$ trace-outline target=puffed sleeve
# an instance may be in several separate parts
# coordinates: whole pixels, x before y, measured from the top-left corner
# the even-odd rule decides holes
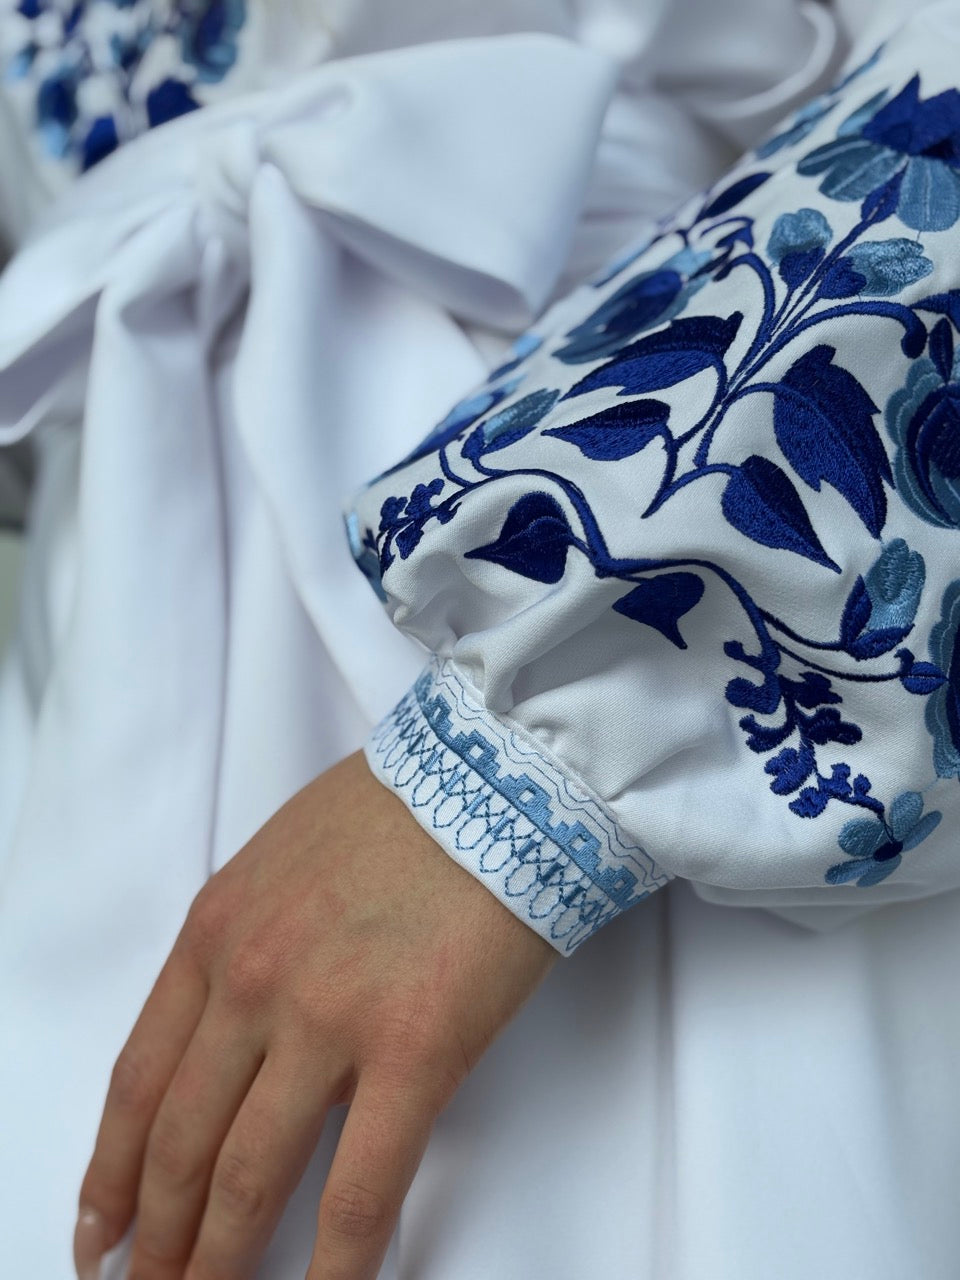
[[[717,900],[790,907],[870,907],[960,887],[960,91],[960,15],[954,3],[929,4],[831,91],[811,103],[707,195],[690,203],[647,245],[553,307],[476,392],[453,409],[412,454],[376,479],[347,509],[352,550],[394,622],[432,655],[414,687],[377,727],[366,749],[370,766],[441,846],[563,955],[676,876]]]

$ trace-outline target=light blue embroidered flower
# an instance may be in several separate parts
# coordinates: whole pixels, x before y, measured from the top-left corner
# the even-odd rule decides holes
[[[889,297],[898,294],[910,285],[930,275],[934,264],[925,256],[921,245],[904,237],[880,241],[865,241],[855,245],[834,263],[825,276],[819,295],[828,298],[841,298],[853,296],[866,296]]]
[[[831,241],[833,233],[829,223],[821,211],[806,207],[779,216],[774,224],[769,238],[767,250],[769,256],[778,267],[781,277],[788,286],[795,287],[808,277],[824,258],[825,248]]]
[[[925,563],[921,554],[911,550],[903,538],[894,538],[884,549],[881,555],[865,576],[864,582],[871,608],[865,631],[879,631],[891,629],[908,630],[913,624],[925,582]]]
[[[898,448],[894,464],[895,485],[902,498],[913,511],[928,523],[942,527],[960,528],[960,352],[955,353],[951,326],[946,319],[937,322],[930,340],[930,356],[917,359],[911,364],[905,385],[890,398],[886,410],[886,428]]]
[[[930,639],[930,652],[933,663],[946,677],[943,683],[929,696],[926,707],[926,723],[934,741],[934,766],[939,777],[960,777],[960,579],[947,586],[942,602],[941,619],[934,627]]]
[[[864,200],[874,213],[895,214],[910,228],[920,231],[938,231],[950,228],[960,219],[960,92],[952,88],[926,100],[920,100],[920,78],[916,75],[895,98],[884,102],[882,95],[863,105],[841,125],[835,140],[815,149],[798,163],[797,172],[805,176],[822,175],[819,189],[830,198],[845,201]]]
[[[901,863],[903,854],[915,848],[927,838],[940,823],[943,814],[936,810],[923,814],[924,802],[921,793],[909,791],[900,794],[893,802],[886,817],[852,820],[841,829],[838,839],[839,846],[850,856],[848,861],[830,867],[825,876],[826,882],[833,885],[848,883],[855,880],[860,887],[868,887],[879,883],[890,875]]]

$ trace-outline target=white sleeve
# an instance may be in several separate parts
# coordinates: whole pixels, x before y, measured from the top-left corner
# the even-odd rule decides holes
[[[366,750],[372,768],[450,854],[563,954],[675,876],[758,905],[863,907],[927,895],[960,886],[960,96],[954,84],[960,49],[960,13],[948,2],[928,5],[832,91],[807,106],[708,195],[691,203],[647,246],[555,306],[484,385],[354,501],[347,520],[354,552],[397,625],[434,655],[413,689],[377,728]]]

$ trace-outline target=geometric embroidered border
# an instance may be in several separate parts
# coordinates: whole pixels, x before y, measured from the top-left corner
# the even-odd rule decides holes
[[[537,750],[535,744],[491,715],[457,675],[451,662],[434,659],[404,698],[375,729],[364,751],[375,774],[401,797],[418,821],[453,857],[562,954],[567,955],[610,920],[667,883],[672,877],[661,871],[640,846],[624,844],[612,819],[599,804]]]

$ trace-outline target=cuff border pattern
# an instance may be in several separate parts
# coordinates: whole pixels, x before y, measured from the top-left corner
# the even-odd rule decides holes
[[[483,882],[507,907],[565,956],[615,917],[671,880],[641,847],[624,843],[614,822],[597,801],[536,749],[531,741],[493,716],[458,676],[449,660],[434,659],[404,698],[376,727],[364,751],[374,774],[399,795],[421,825],[463,867]]]

